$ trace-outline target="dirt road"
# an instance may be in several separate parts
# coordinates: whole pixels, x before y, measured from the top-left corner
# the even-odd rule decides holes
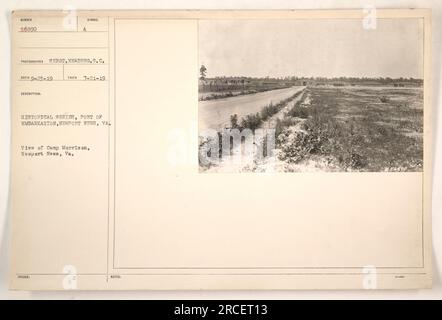
[[[239,119],[240,119],[248,114],[259,112],[265,106],[271,102],[276,103],[291,96],[306,87],[298,86],[288,88],[273,90],[259,93],[228,98],[199,102],[199,130],[203,130],[209,128],[218,130],[230,125],[230,115],[237,114]]]

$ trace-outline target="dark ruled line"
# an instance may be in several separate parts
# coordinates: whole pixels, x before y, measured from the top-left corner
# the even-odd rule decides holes
[[[80,65],[97,66],[106,66],[109,64],[99,63],[19,63],[19,65],[33,65],[31,66],[40,65],[50,65],[54,66],[63,65],[76,66]]]
[[[104,46],[93,47],[95,46],[87,47],[67,47],[69,46],[63,47],[47,47],[29,46],[21,46],[20,49],[108,49],[108,47],[107,46],[103,47]]]
[[[49,31],[43,30],[41,31],[31,31],[33,32],[25,31],[18,31],[18,33],[25,33],[29,34],[38,33],[107,33],[107,31],[92,30],[80,31],[59,31]]]

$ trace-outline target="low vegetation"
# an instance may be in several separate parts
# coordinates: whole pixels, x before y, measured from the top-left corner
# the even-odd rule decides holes
[[[338,171],[418,171],[422,170],[422,112],[421,91],[415,90],[410,104],[404,104],[401,92],[396,91],[379,103],[376,92],[368,89],[355,89],[349,90],[325,88],[308,89],[312,104],[308,107],[295,106],[280,123],[280,127],[277,131],[277,148],[279,148],[279,159],[288,163],[299,163],[305,160],[320,159],[330,167]]]
[[[276,104],[271,103],[267,106],[263,107],[261,111],[255,114],[250,114],[245,117],[241,119],[240,125],[237,127],[241,129],[248,128],[254,130],[260,127],[262,123],[266,121],[283,109],[286,105],[295,99],[304,92],[303,91],[299,91],[290,97],[281,101]],[[234,128],[236,128],[232,122],[231,125]]]
[[[228,98],[243,95],[256,93],[259,91],[255,90],[254,90],[232,91],[228,90],[230,91],[216,92],[204,93],[200,94],[199,99],[199,101],[207,101],[211,100]]]

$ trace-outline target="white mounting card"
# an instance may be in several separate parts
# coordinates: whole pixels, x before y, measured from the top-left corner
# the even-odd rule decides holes
[[[424,9],[365,10],[180,11],[12,11],[12,160],[11,191],[12,243],[10,287],[18,290],[245,289],[407,289],[431,287],[431,11]]]

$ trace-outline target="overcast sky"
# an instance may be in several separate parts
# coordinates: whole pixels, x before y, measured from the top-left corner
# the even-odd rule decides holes
[[[311,76],[337,77],[341,76],[370,77],[404,77],[423,78],[423,25],[420,19],[377,19],[377,30],[364,30],[361,20],[343,20],[203,20],[199,22],[199,62],[208,68],[208,77],[221,76],[250,76],[254,77]]]

